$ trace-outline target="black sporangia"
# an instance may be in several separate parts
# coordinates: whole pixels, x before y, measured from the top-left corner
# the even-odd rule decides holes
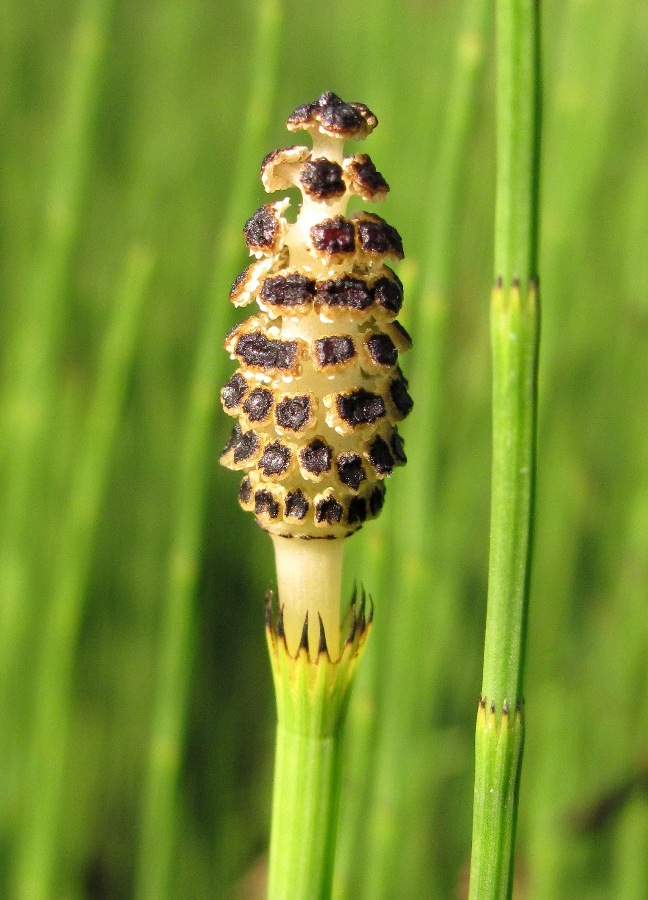
[[[401,282],[388,265],[403,258],[402,238],[394,228],[374,213],[359,211],[347,216],[347,201],[354,195],[366,202],[382,201],[390,188],[367,154],[343,156],[343,141],[365,139],[378,124],[375,115],[361,103],[346,103],[330,91],[295,110],[287,121],[288,130],[309,132],[313,147],[293,146],[268,154],[262,163],[261,178],[267,192],[299,188],[303,199],[296,222],[287,221],[288,198],[262,206],[246,223],[243,234],[254,260],[236,280],[229,297],[237,307],[257,302],[258,312],[229,333],[224,346],[239,366],[220,393],[224,410],[238,421],[221,457],[223,465],[244,472],[239,494],[240,506],[254,512],[261,527],[277,536],[311,538],[346,537],[380,512],[384,497],[384,479],[406,462],[403,441],[395,427],[413,408],[406,381],[398,365],[398,355],[412,346],[408,333],[396,320],[404,300]]]

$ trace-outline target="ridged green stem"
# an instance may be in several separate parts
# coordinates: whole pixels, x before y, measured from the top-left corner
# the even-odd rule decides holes
[[[474,900],[509,897],[512,889],[512,874],[519,777],[523,748],[522,682],[527,609],[535,451],[536,377],[539,320],[536,293],[533,283],[524,296],[516,285],[508,290],[497,285],[493,293],[492,313],[493,389],[493,468],[489,586],[481,704],[477,721],[475,793],[470,897]]]
[[[471,864],[470,897],[479,900],[483,898],[507,898],[512,895],[513,853],[515,841],[519,779],[523,745],[523,727],[520,710],[497,710],[482,699],[479,709],[476,733],[476,755],[475,802],[473,826],[473,854]]]
[[[475,791],[470,892],[472,900],[511,897],[519,780],[523,743],[522,693],[531,548],[537,403],[537,368],[540,318],[537,279],[537,193],[539,118],[538,0],[499,0],[497,7],[497,175],[495,241],[495,283],[491,306],[493,444],[489,580],[482,693],[477,721]]]
[[[531,522],[534,480],[536,407],[536,377],[539,328],[538,291],[533,282],[525,293],[515,285],[509,289],[496,287],[493,292],[491,311],[491,328],[493,379],[493,440],[490,553],[488,598],[482,692],[489,702],[494,701],[500,711],[505,701],[512,708],[521,700],[531,542]]]
[[[537,273],[539,127],[540,109],[539,10],[540,0],[498,0],[496,8],[497,102],[497,154],[495,232],[495,276],[509,283],[516,277],[521,281]]]
[[[346,640],[339,657],[333,662],[325,650],[309,647],[307,626],[296,654],[291,654],[281,625],[268,622],[267,634],[274,681],[278,713],[269,871],[268,900],[327,900],[331,896],[339,806],[342,733],[354,671],[367,634],[363,610],[357,619],[353,637]],[[338,591],[338,579],[332,579],[332,588]],[[283,606],[279,582],[279,602]],[[319,578],[315,570],[312,581]]]
[[[279,723],[277,730],[273,799],[272,832],[268,900],[324,900],[330,896],[334,856],[334,845],[339,801],[340,743],[339,735],[325,737],[317,735],[303,735]]]

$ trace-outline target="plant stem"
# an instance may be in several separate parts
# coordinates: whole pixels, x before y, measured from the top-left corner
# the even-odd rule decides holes
[[[497,0],[497,153],[495,231],[495,275],[509,284],[513,278],[523,279],[537,274],[537,246],[540,91],[539,52],[539,0]]]
[[[339,805],[342,728],[346,713],[354,671],[368,632],[363,600],[359,610],[352,605],[349,635],[338,657],[334,662],[320,640],[313,646],[308,637],[309,628],[304,624],[302,639],[295,655],[290,652],[283,628],[284,602],[276,623],[268,615],[267,634],[276,694],[278,718],[275,765],[268,893],[269,900],[308,900],[330,898],[331,892]],[[302,568],[302,581],[307,587],[321,580],[321,564],[309,570]],[[324,579],[339,611],[339,579]],[[313,541],[330,553],[333,545],[343,545],[343,541]],[[292,548],[299,542],[278,538]],[[337,546],[332,552],[341,558]]]
[[[537,193],[539,109],[538,0],[499,0],[497,7],[497,123],[498,148],[495,241],[495,283],[491,306],[491,330],[493,377],[493,452],[489,580],[482,693],[477,720],[475,794],[470,894],[473,899],[510,897],[512,891],[514,843],[523,742],[522,693],[530,562],[535,460],[539,318],[537,275]]]
[[[319,617],[323,625],[330,657],[334,661],[338,660],[340,645],[340,601],[343,557],[346,542],[342,540],[328,541],[317,540],[313,541],[289,540],[281,536],[273,536],[278,582],[281,587],[280,599],[283,612],[283,622],[287,645],[293,656],[297,652],[306,616],[308,616],[308,638],[310,647],[317,647],[320,635]]]
[[[337,735],[325,736],[298,733],[280,724],[277,729],[272,822],[273,841],[271,845],[269,895],[270,900],[282,898],[325,898],[330,895],[339,793],[340,743]]]
[[[531,522],[534,469],[538,327],[537,291],[532,283],[525,297],[516,284],[507,290],[499,287],[494,288],[491,311],[491,329],[493,372],[493,455],[489,584],[482,694],[501,707],[506,700],[511,708],[521,699],[530,555]]]

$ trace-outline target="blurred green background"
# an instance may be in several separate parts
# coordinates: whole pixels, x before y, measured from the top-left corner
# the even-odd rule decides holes
[[[474,724],[481,671],[488,540],[490,435],[488,319],[494,192],[493,9],[483,0],[338,2],[167,0],[46,0],[30,5],[7,0],[0,22],[0,344],[0,896],[14,898],[261,897],[270,805],[274,704],[264,642],[262,597],[274,580],[270,542],[236,504],[236,479],[216,464],[228,430],[217,392],[232,370],[220,340],[238,317],[227,301],[228,286],[246,262],[240,228],[263,199],[257,168],[266,151],[296,141],[282,126],[291,109],[329,89],[373,108],[381,124],[365,147],[393,189],[381,213],[401,231],[408,257],[398,270],[409,291],[402,319],[416,343],[405,365],[417,407],[403,429],[411,463],[394,478],[383,517],[348,543],[347,596],[356,578],[373,594],[377,618],[350,709],[336,895],[347,899],[462,897],[469,855]],[[536,539],[526,686],[527,735],[521,796],[516,891],[519,898],[646,898],[648,894],[648,114],[648,7],[643,0],[549,0],[543,5],[542,280],[543,313]]]

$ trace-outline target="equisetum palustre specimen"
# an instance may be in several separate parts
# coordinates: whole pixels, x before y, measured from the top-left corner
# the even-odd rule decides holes
[[[290,582],[302,577],[304,565],[320,572],[309,581],[330,580],[341,567],[343,540],[380,513],[385,495],[384,479],[407,460],[397,425],[413,408],[406,381],[398,365],[399,354],[411,347],[410,337],[396,319],[404,300],[401,282],[387,264],[403,259],[402,241],[397,231],[379,216],[363,211],[346,212],[350,196],[371,203],[385,199],[389,187],[367,154],[343,155],[344,140],[364,140],[378,124],[375,115],[363,104],[345,102],[329,91],[312,103],[298,107],[287,120],[288,130],[309,132],[313,146],[292,146],[269,153],[261,165],[261,179],[267,192],[298,188],[303,196],[300,210],[291,222],[289,197],[261,206],[244,227],[245,240],[255,260],[236,280],[229,296],[236,307],[256,303],[259,310],[229,332],[224,347],[240,365],[220,393],[224,410],[237,420],[220,460],[226,467],[244,472],[239,492],[240,503],[274,539],[285,636],[289,648],[295,653],[304,634],[311,647],[326,644],[333,660],[339,653],[339,609],[327,611],[325,598],[307,597]],[[302,598],[289,603],[295,591]]]

